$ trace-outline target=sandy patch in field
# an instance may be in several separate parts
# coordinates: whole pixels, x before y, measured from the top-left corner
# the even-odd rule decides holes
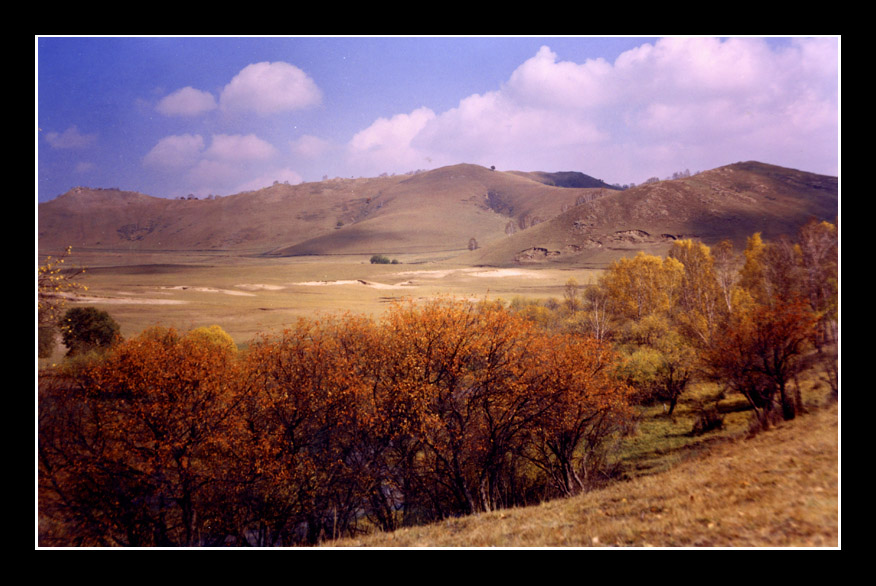
[[[514,277],[537,278],[545,278],[545,275],[529,271],[514,269],[492,269],[488,270],[478,270],[468,273],[472,276],[484,278],[499,278]]]
[[[208,287],[195,287],[179,285],[181,286],[167,287],[162,287],[162,289],[171,290],[181,290],[201,292],[212,293],[220,293],[237,296],[255,296],[255,294],[241,291],[223,289],[219,289]]]
[[[407,271],[393,273],[397,276],[416,276],[430,278],[443,278],[454,273],[459,272],[459,270],[451,269],[445,270],[429,270]]]
[[[235,286],[239,288],[250,291],[257,291],[262,290],[273,291],[285,289],[287,287],[280,285],[258,284],[240,284]]]
[[[71,301],[77,303],[123,304],[160,305],[185,304],[189,302],[181,300],[160,299],[125,297],[97,297],[75,296],[67,296]]]
[[[537,272],[517,269],[487,269],[467,268],[465,269],[429,270],[399,272],[394,274],[401,276],[418,276],[428,278],[444,278],[448,276],[458,274],[480,278],[499,278],[514,277],[537,278],[545,278],[545,276]]]
[[[321,286],[346,285],[358,285],[381,289],[397,289],[406,288],[412,286],[412,283],[408,282],[400,283],[395,285],[358,280],[338,280],[336,281],[311,281],[294,283],[293,285],[310,287]]]

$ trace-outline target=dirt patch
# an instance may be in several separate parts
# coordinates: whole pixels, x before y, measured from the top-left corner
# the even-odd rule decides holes
[[[258,284],[240,284],[235,287],[249,291],[261,291],[259,290],[275,291],[284,289],[287,287],[280,285]]]
[[[515,255],[514,260],[519,263],[530,262],[537,262],[551,259],[560,256],[562,252],[539,247],[534,247],[522,251]]]
[[[357,279],[355,280],[319,281],[311,281],[294,283],[293,285],[311,287],[323,286],[346,285],[365,286],[380,289],[398,289],[412,286],[412,282],[405,282],[394,285],[366,281],[361,279]]]
[[[190,291],[212,293],[221,293],[229,295],[242,296],[254,296],[254,294],[247,292],[223,289],[219,289],[208,287],[196,287],[179,285],[181,286],[166,287],[162,287],[162,289]]]
[[[88,303],[111,304],[159,305],[171,305],[184,304],[188,303],[187,301],[166,299],[143,298],[127,297],[107,297],[85,296],[67,296],[70,301],[74,303]]]

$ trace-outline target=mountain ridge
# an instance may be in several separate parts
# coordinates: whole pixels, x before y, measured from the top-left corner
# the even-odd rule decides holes
[[[293,185],[278,183],[260,190],[204,199],[167,199],[119,189],[75,188],[38,207],[38,245],[42,250],[68,247],[140,250],[223,250],[275,256],[436,252],[465,256],[466,263],[506,265],[540,262],[605,263],[610,257],[640,249],[658,250],[678,237],[695,237],[710,243],[725,238],[737,241],[758,230],[769,237],[791,232],[811,216],[834,221],[838,213],[838,179],[748,160],[683,178],[646,184],[622,190],[579,172],[504,172],[466,163],[400,176],[331,180]]]

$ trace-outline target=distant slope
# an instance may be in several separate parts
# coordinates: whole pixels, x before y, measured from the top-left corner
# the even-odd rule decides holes
[[[601,180],[592,177],[583,173],[573,171],[553,172],[533,172],[511,171],[510,173],[516,174],[548,185],[561,187],[578,188],[597,188],[618,189],[618,188],[607,184]]]
[[[675,237],[694,237],[710,243],[729,237],[740,243],[756,230],[768,237],[793,232],[811,216],[835,220],[838,203],[837,178],[751,162],[726,166],[683,179],[660,182],[620,191],[581,173],[531,173],[494,171],[477,165],[460,164],[411,175],[363,179],[340,179],[295,185],[277,184],[261,190],[206,200],[173,200],[113,189],[76,188],[38,207],[38,247],[51,252],[65,247],[136,250],[220,250],[287,256],[293,255],[442,253],[461,256],[468,263],[503,266],[547,261],[585,266],[602,264],[635,250],[663,251]],[[603,187],[560,187],[573,184]]]
[[[603,195],[611,190],[555,187],[514,174],[492,171],[481,166],[461,164],[412,175],[364,179],[334,180],[296,185],[277,184],[266,189],[208,200],[171,200],[122,191],[78,188],[38,207],[39,244],[41,248],[59,248],[69,245],[88,248],[152,250],[242,250],[279,255],[394,253],[433,251],[465,251],[473,241],[480,246],[544,221],[581,202]]]
[[[507,235],[541,223],[582,202],[607,195],[607,189],[567,189],[548,185],[511,173],[493,171],[476,165],[460,164],[418,174],[387,187],[372,199],[367,217],[356,223],[285,248],[275,249],[274,254],[288,255],[369,253],[378,252],[394,253],[436,251],[463,251],[475,243],[479,246],[502,239]]]
[[[368,198],[399,179],[373,179],[369,180],[341,180],[295,185],[278,184],[262,190],[207,200],[174,200],[118,191],[76,188],[47,203],[38,204],[38,234],[40,248],[55,248],[70,245],[89,248],[149,250],[185,250],[208,249],[248,250],[260,252],[314,237],[332,230],[340,223],[354,222],[368,214]]]
[[[793,235],[810,217],[834,221],[838,214],[838,179],[755,162],[747,162],[725,166],[687,178],[642,185],[579,205],[529,230],[517,234],[473,255],[472,263],[501,266],[546,262],[601,266],[621,256],[640,250],[662,255],[677,238],[697,238],[710,245],[728,238],[738,246],[744,246],[745,239],[755,232],[761,232],[765,238],[775,238],[783,234]]]

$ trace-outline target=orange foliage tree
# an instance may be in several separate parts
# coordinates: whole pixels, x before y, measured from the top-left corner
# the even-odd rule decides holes
[[[280,335],[262,337],[240,353],[224,336],[195,331],[185,336],[158,327],[115,347],[104,358],[46,377],[40,388],[40,504],[44,541],[102,545],[296,545],[356,533],[365,525],[386,529],[467,513],[535,502],[547,495],[569,495],[594,484],[609,438],[621,431],[628,416],[627,389],[615,376],[615,357],[605,345],[588,337],[548,332],[498,304],[439,300],[395,306],[380,323],[358,315],[301,320]]]
[[[242,391],[234,374],[235,356],[228,348],[181,336],[173,330],[154,328],[111,349],[104,358],[83,366],[64,377],[48,376],[39,387],[39,452],[40,514],[74,534],[78,545],[214,545],[215,525],[220,522],[226,498],[226,462],[235,437],[233,429]]]
[[[816,316],[804,301],[797,299],[787,300],[776,298],[772,304],[756,306],[748,312],[738,312],[728,323],[706,355],[706,363],[713,379],[725,383],[745,397],[762,423],[768,424],[773,416],[780,412],[785,420],[794,418],[802,406],[798,395],[791,393],[790,384],[804,364],[805,351],[812,342],[816,323]]]
[[[367,486],[368,467],[362,463],[365,448],[358,443],[359,431],[364,424],[361,403],[364,397],[366,378],[362,376],[361,361],[371,359],[373,348],[369,345],[371,325],[363,321],[329,319],[322,321],[302,320],[275,339],[266,338],[255,344],[246,361],[247,377],[255,390],[248,397],[244,413],[245,447],[239,465],[244,469],[245,487],[242,497],[250,512],[249,521],[253,526],[239,532],[241,539],[253,534],[253,527],[258,528],[258,545],[286,544],[299,542],[315,543],[322,538],[348,534],[356,518]],[[354,327],[361,328],[362,339],[353,331]]]

